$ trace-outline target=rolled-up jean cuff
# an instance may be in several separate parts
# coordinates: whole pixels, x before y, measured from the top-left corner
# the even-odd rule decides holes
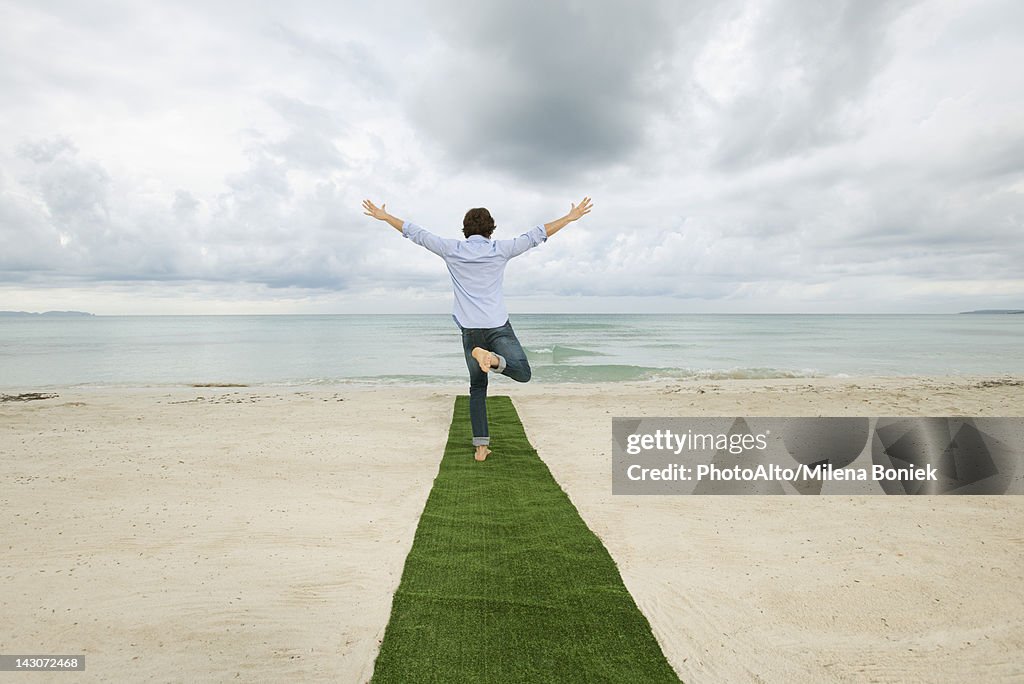
[[[472,442],[474,446],[489,445],[489,437],[473,437]]]
[[[505,370],[506,366],[506,359],[502,356],[498,354],[493,354],[498,358],[499,362],[498,366],[495,370],[496,372],[501,373]]]

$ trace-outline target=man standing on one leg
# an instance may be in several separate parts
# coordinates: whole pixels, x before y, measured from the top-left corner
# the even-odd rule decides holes
[[[462,331],[463,345],[470,376],[470,411],[476,460],[483,461],[490,452],[486,408],[486,396],[489,372],[495,371],[520,382],[528,382],[532,376],[529,363],[510,323],[504,302],[502,288],[504,271],[508,261],[545,241],[569,223],[576,221],[592,209],[590,198],[586,196],[578,205],[574,204],[568,214],[552,222],[540,225],[513,239],[491,240],[495,225],[489,211],[483,208],[471,209],[465,214],[463,232],[466,240],[441,238],[417,225],[397,218],[387,213],[384,204],[377,208],[369,199],[363,202],[364,214],[385,221],[408,238],[444,259],[451,276],[454,293],[453,318]]]

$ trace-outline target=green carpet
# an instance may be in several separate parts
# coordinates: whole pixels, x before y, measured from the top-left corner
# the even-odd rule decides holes
[[[680,682],[652,634],[649,623],[635,605],[606,549],[589,529],[527,439],[509,396],[488,397],[492,455],[484,464],[474,461],[466,395],[457,398],[449,438],[436,480],[427,501],[395,597],[372,681],[378,683],[444,682]]]

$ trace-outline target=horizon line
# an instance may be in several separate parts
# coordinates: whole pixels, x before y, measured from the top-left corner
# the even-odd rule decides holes
[[[914,311],[892,312],[864,311],[849,312],[779,311],[729,312],[652,311],[646,312],[624,311],[586,312],[574,311],[529,311],[513,312],[511,316],[536,315],[615,316],[709,315],[714,316],[788,315],[824,316],[837,315],[868,315],[889,316],[912,315],[937,315],[989,314],[1000,315],[1024,314],[1024,309],[977,309],[964,311],[930,312]],[[132,316],[145,317],[204,316],[208,317],[227,316],[443,316],[450,317],[452,312],[377,312],[373,313],[337,312],[215,313],[96,313],[77,310],[50,310],[44,311],[2,310],[0,317],[38,316],[61,317],[113,317]]]

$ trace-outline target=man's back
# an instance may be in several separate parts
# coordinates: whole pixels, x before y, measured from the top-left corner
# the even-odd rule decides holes
[[[493,328],[503,325],[508,318],[502,291],[504,269],[509,260],[546,241],[547,235],[543,224],[513,239],[492,240],[480,235],[472,235],[466,240],[442,238],[409,221],[402,224],[402,235],[443,258],[451,275],[454,294],[453,318],[461,328]]]

